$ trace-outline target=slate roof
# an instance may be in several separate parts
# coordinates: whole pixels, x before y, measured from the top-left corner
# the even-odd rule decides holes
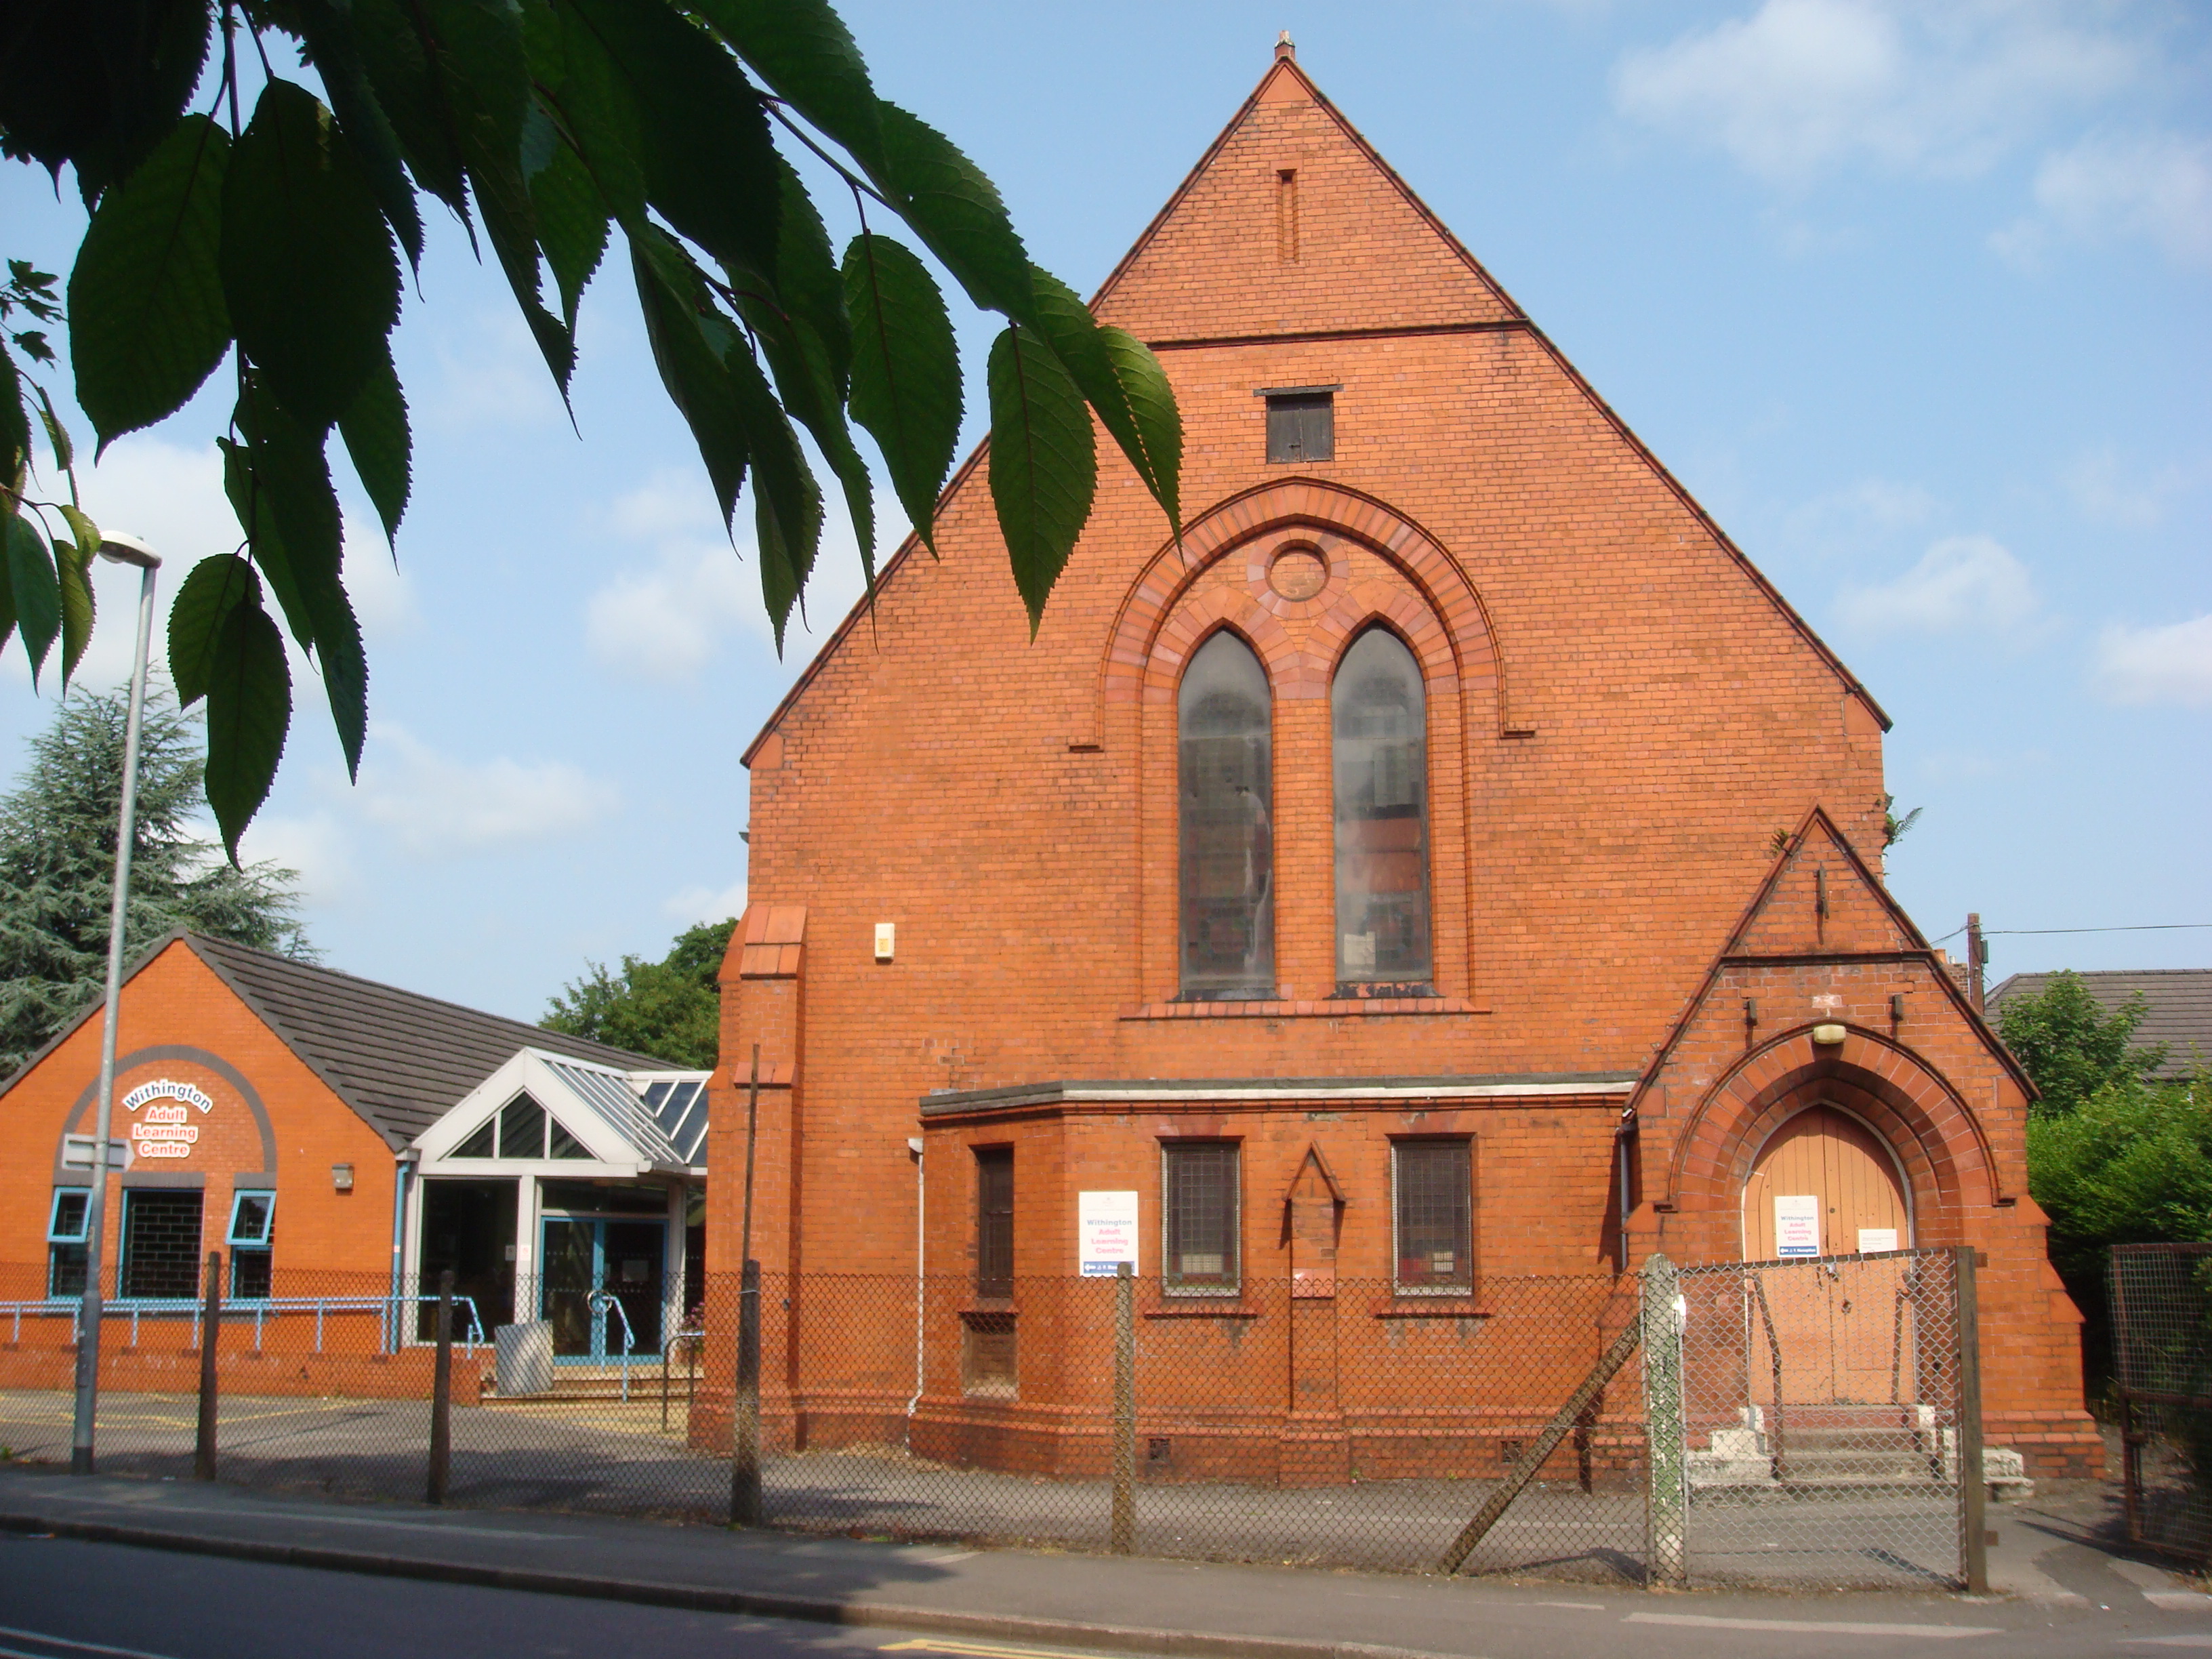
[[[284,957],[196,933],[178,932],[161,939],[131,967],[125,986],[174,943],[186,945],[344,1102],[398,1151],[526,1046],[629,1071],[673,1072],[672,1064]],[[103,1004],[97,1000],[16,1073],[19,1079],[86,1020],[100,1018]]]
[[[2154,1076],[2178,1079],[2190,1075],[2201,1065],[2212,1064],[2212,969],[2087,971],[2076,975],[2093,998],[2107,1011],[2118,1007],[2140,991],[2148,1009],[2133,1036],[2136,1046],[2168,1045],[2166,1064]],[[2038,972],[2012,975],[1986,995],[1990,1023],[1996,1024],[2008,999],[2040,994],[2057,976],[2056,973]]]

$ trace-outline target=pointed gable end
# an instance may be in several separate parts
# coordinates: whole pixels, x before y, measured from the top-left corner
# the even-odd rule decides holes
[[[1094,307],[1100,318],[1159,343],[1291,334],[1391,331],[1516,321],[1521,313],[1477,263],[1288,56],[1280,58],[1103,288]]]

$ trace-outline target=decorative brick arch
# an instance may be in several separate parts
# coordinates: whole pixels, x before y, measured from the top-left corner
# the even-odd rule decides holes
[[[1687,1212],[1738,1209],[1754,1159],[1774,1132],[1800,1112],[1822,1104],[1838,1106],[1863,1121],[1893,1152],[1909,1188],[1917,1229],[1947,1231],[1940,1218],[1955,1216],[1972,1195],[1989,1204],[2005,1201],[1983,1127],[1953,1086],[1922,1057],[1878,1033],[1850,1026],[1841,1046],[1814,1045],[1809,1024],[1783,1034],[1749,1054],[1703,1096],[1676,1142],[1669,1170],[1668,1196],[1675,1210]]]
[[[1503,732],[1509,724],[1502,667],[1490,623],[1479,595],[1456,560],[1418,524],[1369,495],[1324,481],[1298,477],[1274,481],[1229,498],[1187,526],[1180,550],[1171,539],[1157,550],[1127,592],[1109,630],[1100,672],[1097,717],[1101,734],[1111,706],[1171,699],[1188,655],[1221,621],[1235,620],[1265,661],[1278,697],[1325,697],[1337,658],[1370,621],[1388,621],[1414,652],[1432,690],[1458,690],[1467,696],[1468,727]],[[1323,598],[1297,602],[1263,590],[1266,554],[1275,538],[1299,530],[1298,542],[1323,556],[1334,579]],[[1251,550],[1252,566],[1241,605],[1212,596],[1186,607],[1183,598],[1205,570],[1242,548]],[[1397,569],[1407,587],[1375,580],[1347,583],[1346,550],[1361,544]],[[1312,617],[1317,624],[1306,651],[1291,651],[1279,617]]]

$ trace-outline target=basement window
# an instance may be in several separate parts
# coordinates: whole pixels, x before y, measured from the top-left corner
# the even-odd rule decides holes
[[[1305,386],[1261,389],[1267,405],[1267,459],[1270,464],[1324,461],[1334,459],[1334,393],[1339,386]]]

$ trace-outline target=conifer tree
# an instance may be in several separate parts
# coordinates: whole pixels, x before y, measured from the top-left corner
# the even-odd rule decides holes
[[[29,763],[12,792],[0,798],[0,1079],[7,1076],[104,991],[127,710],[127,694],[76,691],[64,698],[49,728],[31,741]],[[233,866],[193,822],[204,807],[202,744],[198,723],[164,691],[149,690],[143,726],[125,957],[134,957],[164,934],[180,927],[307,960],[314,957],[298,915],[297,872],[268,862]]]

